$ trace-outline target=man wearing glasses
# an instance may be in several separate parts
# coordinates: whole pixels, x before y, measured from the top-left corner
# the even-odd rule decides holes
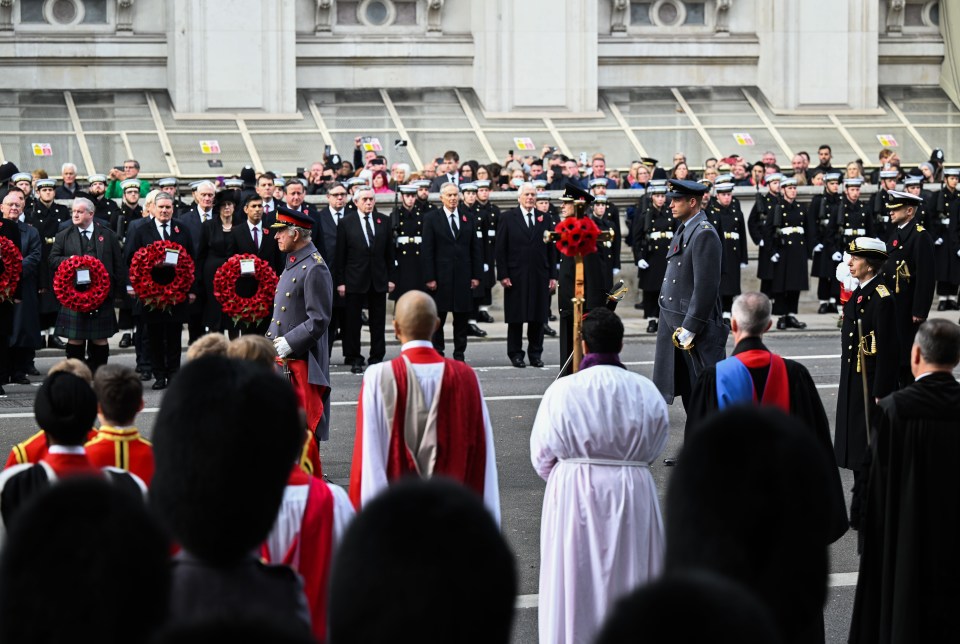
[[[333,270],[336,265],[337,238],[339,226],[347,212],[345,208],[347,197],[346,188],[339,183],[331,182],[331,186],[327,191],[328,205],[320,210],[311,210],[310,215],[315,222],[314,233],[314,243],[327,265]],[[335,288],[333,295],[333,304],[331,317],[328,326],[328,356],[332,355],[332,349],[334,342],[339,335],[344,313],[345,299]],[[333,176],[333,170],[325,169],[323,174]]]
[[[124,161],[122,168],[116,167],[110,170],[108,183],[105,198],[110,199],[118,199],[123,197],[123,190],[121,186],[121,182],[132,179],[137,179],[140,184],[140,198],[146,197],[150,190],[150,182],[146,180],[140,180],[138,177],[140,170],[140,165],[138,161],[133,159],[129,159]]]

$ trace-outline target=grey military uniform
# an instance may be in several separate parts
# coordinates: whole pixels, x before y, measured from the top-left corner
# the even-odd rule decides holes
[[[696,379],[702,369],[724,359],[728,328],[723,324],[719,292],[721,273],[722,244],[715,228],[701,211],[686,222],[682,230],[674,235],[667,257],[667,266],[659,300],[661,312],[657,340],[653,380],[666,401],[671,404],[675,396],[689,394]],[[694,334],[694,347],[690,352],[676,349],[672,340],[673,333],[681,326]],[[677,375],[685,372],[689,382],[677,382]],[[683,357],[685,365],[675,364],[678,355]]]
[[[307,360],[308,366],[308,383],[330,388],[328,342],[327,331],[332,313],[333,286],[330,271],[314,244],[310,243],[298,252],[289,254],[285,263],[285,268],[279,278],[275,298],[273,316],[266,337],[272,341],[279,337],[285,338],[292,350],[290,358]],[[319,440],[326,440],[329,415],[325,401],[324,420],[317,432]]]

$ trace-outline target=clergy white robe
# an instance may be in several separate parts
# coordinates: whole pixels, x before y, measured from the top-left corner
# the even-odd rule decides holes
[[[666,447],[669,427],[667,407],[660,393],[649,379],[616,366],[597,365],[557,381],[548,388],[539,407],[531,435],[531,460],[538,474],[547,481],[541,520],[541,559],[539,589],[539,640],[541,644],[591,643],[610,608],[619,597],[659,575],[662,568],[664,548],[663,525],[655,483],[648,467]]]

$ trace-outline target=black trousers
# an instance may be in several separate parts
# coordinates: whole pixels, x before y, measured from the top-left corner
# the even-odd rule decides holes
[[[773,298],[772,287],[772,279],[760,279],[760,292],[766,295],[772,299]]]
[[[182,323],[165,320],[149,321],[145,324],[148,337],[152,370],[156,378],[167,378],[179,370],[180,364],[182,344]]]
[[[732,302],[736,296],[730,295],[722,295],[720,299],[721,299],[721,303],[722,311],[727,313],[731,312],[732,308]]]
[[[9,361],[11,366],[9,376],[18,375],[26,375],[27,371],[34,360],[35,356],[35,349],[16,347],[10,347],[9,352]]]
[[[818,300],[829,300],[830,298],[839,299],[839,283],[836,279],[820,277],[818,283],[817,294]]]
[[[544,322],[527,322],[527,349],[526,354],[529,360],[539,360],[543,356]],[[523,348],[523,323],[508,323],[507,352],[510,359],[518,358],[523,359],[525,354]]]
[[[956,296],[958,292],[958,285],[954,283],[938,281],[936,285],[936,294],[939,296]]]
[[[381,362],[385,354],[385,337],[386,293],[379,293],[372,291],[365,293],[346,293],[345,300],[343,323],[341,334],[344,357],[354,363],[363,364],[363,357],[361,351],[361,312],[365,307],[368,311],[368,326],[370,337],[370,344],[369,363]]]
[[[131,308],[120,308],[118,311],[118,328],[124,332],[128,332],[135,327],[135,321]]]
[[[329,322],[327,334],[328,338],[328,357],[332,356],[332,350],[336,339],[337,333],[341,331],[344,311],[343,300],[335,291],[333,296],[334,300],[334,305],[331,310],[331,317]],[[342,349],[342,352],[345,356],[345,352]]]
[[[657,290],[643,290],[643,300],[642,302],[645,318],[659,318],[660,313],[659,298],[661,292],[658,288]]]
[[[140,368],[141,372],[152,372],[150,353],[150,343],[146,328],[146,324],[143,315],[135,316],[135,332],[133,336],[136,360],[136,366]]]
[[[11,363],[11,359],[9,345],[9,337],[5,334],[0,334],[0,385],[5,384],[13,374],[13,368]]]
[[[452,312],[453,320],[454,352],[453,357],[461,359],[464,357],[468,339],[467,333],[469,320],[474,313],[462,312]],[[444,326],[447,318],[448,312],[439,312],[438,316],[440,320],[440,324],[432,339],[433,345],[436,350],[443,354],[445,349]]]
[[[191,305],[188,321],[188,343],[192,343],[207,332],[206,326],[203,321],[203,310],[202,305],[198,305],[200,301],[198,297],[198,301]]]
[[[800,291],[788,291],[783,293],[777,293],[774,298],[772,314],[784,316],[793,313],[797,313]]]

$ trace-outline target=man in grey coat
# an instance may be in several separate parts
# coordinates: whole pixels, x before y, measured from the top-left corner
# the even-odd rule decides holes
[[[667,266],[659,301],[661,313],[657,339],[653,381],[669,405],[679,395],[685,407],[697,379],[704,368],[724,359],[728,329],[723,323],[719,293],[722,245],[718,233],[699,208],[706,186],[690,181],[670,180],[673,218],[680,223],[667,254]]]

